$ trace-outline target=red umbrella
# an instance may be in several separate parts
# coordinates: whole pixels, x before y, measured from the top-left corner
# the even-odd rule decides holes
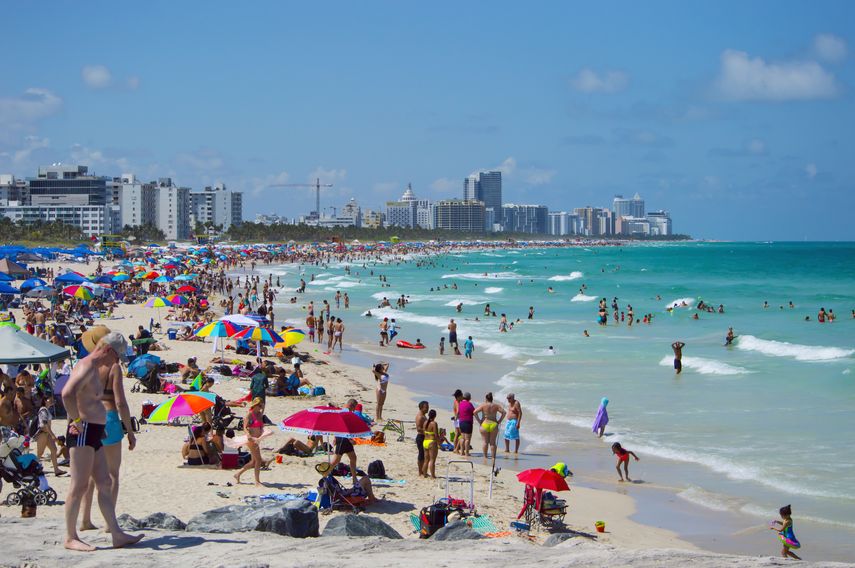
[[[195,287],[191,285],[183,285],[177,289],[178,294],[179,293],[195,293],[198,289]]]
[[[540,490],[567,491],[569,487],[565,479],[553,470],[537,468],[520,472],[517,476],[519,481]]]
[[[313,408],[301,410],[282,421],[282,429],[301,432],[311,435],[334,436],[345,438],[371,437],[371,431],[370,426],[358,416],[349,410],[335,407],[318,406]]]

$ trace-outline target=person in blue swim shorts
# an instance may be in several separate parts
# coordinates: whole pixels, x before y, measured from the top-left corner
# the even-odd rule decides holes
[[[508,406],[507,419],[504,436],[505,440],[505,452],[510,453],[510,442],[514,440],[515,444],[514,453],[518,453],[520,442],[519,430],[521,426],[522,412],[521,405],[519,401],[515,399],[515,395],[511,392],[507,397]]]

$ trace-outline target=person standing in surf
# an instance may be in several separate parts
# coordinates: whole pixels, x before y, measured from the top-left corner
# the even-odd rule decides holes
[[[592,426],[592,431],[600,437],[604,435],[605,428],[609,421],[608,413],[606,408],[609,402],[608,398],[603,397]]]
[[[682,370],[682,349],[685,345],[685,343],[680,341],[675,341],[671,346],[673,350],[674,354],[674,363],[675,373],[679,375]]]

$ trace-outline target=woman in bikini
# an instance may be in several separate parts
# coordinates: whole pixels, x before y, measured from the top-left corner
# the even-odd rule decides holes
[[[251,459],[235,476],[236,481],[239,485],[241,475],[248,470],[252,468],[254,472],[255,485],[259,487],[263,486],[260,480],[260,471],[263,464],[258,441],[263,432],[263,409],[264,403],[261,398],[257,397],[251,402],[249,411],[245,419],[245,430],[247,434],[247,446],[249,450]]]
[[[435,466],[438,453],[439,428],[436,419],[436,410],[429,410],[427,421],[424,427],[424,438],[423,445],[425,452],[425,457],[426,461],[424,477],[428,478],[428,470],[431,478],[436,478],[435,471]]]
[[[335,318],[329,317],[327,321],[327,330],[328,344],[327,342],[328,351],[331,351],[333,346],[334,338]]]
[[[493,396],[491,392],[485,395],[485,402],[480,405],[475,409],[474,414],[480,425],[480,430],[483,441],[483,453],[485,458],[489,458],[489,454],[488,450],[491,446],[495,458],[497,446],[497,440],[499,429],[499,425],[505,417],[506,413],[505,409],[500,404],[493,402]]]
[[[377,383],[376,394],[376,403],[377,407],[376,412],[376,419],[378,422],[382,420],[382,410],[386,399],[389,380],[388,370],[389,368],[389,363],[382,362],[376,364],[373,369],[374,376]]]

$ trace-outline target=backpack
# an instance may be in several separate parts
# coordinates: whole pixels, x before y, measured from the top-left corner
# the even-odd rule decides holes
[[[28,424],[26,430],[26,434],[30,439],[34,439],[40,430],[38,415],[37,415],[31,419]]]
[[[375,479],[387,479],[384,463],[380,460],[376,460],[370,463],[369,463],[367,471],[369,477]]]
[[[419,517],[420,523],[419,537],[422,539],[430,538],[435,532],[447,524],[449,511],[448,507],[442,503],[436,503],[422,509]]]

